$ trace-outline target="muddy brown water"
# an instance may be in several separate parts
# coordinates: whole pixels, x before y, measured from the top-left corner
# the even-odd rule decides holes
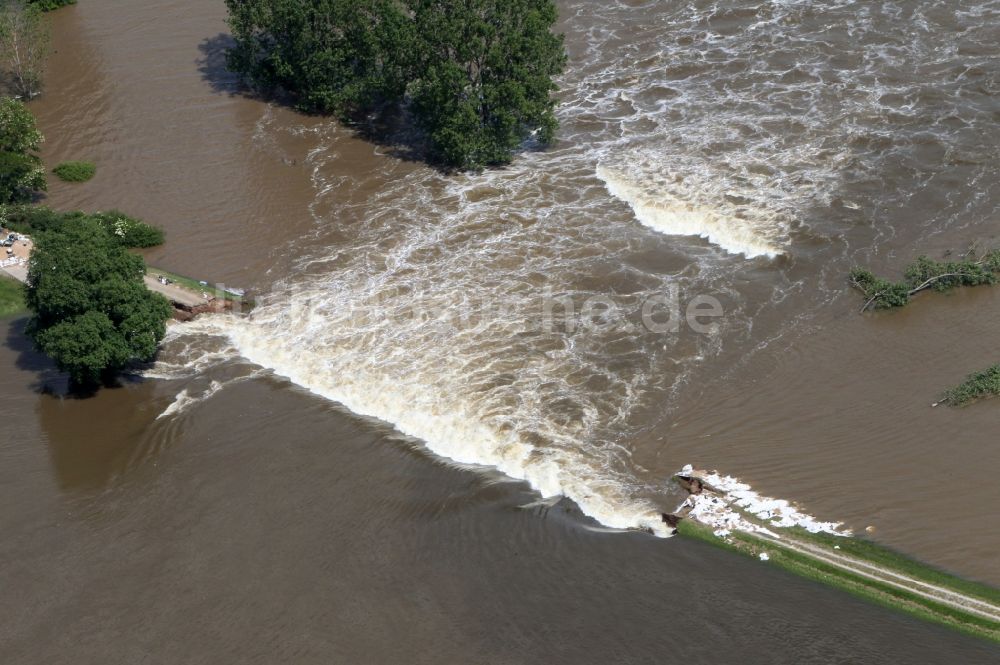
[[[655,3],[559,3],[572,63],[563,81],[562,134],[552,151],[525,155],[510,168],[477,176],[445,177],[335,126],[246,96],[223,68],[224,8],[221,3],[88,1],[52,14],[55,43],[46,94],[31,105],[46,136],[44,160],[93,159],[99,174],[84,186],[52,182],[47,203],[61,208],[120,209],[165,227],[169,241],[146,258],[165,269],[260,292],[263,307],[250,323],[219,319],[173,333],[157,367],[87,400],[67,397],[63,379],[24,342],[22,322],[3,321],[0,384],[4,436],[0,452],[0,658],[5,662],[651,663],[656,662],[994,662],[997,649],[696,543],[605,529],[575,506],[614,522],[679,500],[666,481],[685,462],[737,475],[765,494],[794,500],[817,517],[875,529],[876,540],[961,574],[998,585],[998,409],[989,402],[961,410],[929,407],[943,388],[996,360],[1000,291],[981,289],[921,298],[905,311],[861,317],[841,278],[853,261],[895,272],[920,250],[939,256],[997,236],[995,66],[965,18],[975,3],[936,3],[929,9],[849,9],[778,14],[753,2],[725,12],[697,2],[689,14]],[[727,311],[717,336],[581,328],[538,332],[544,288],[578,298],[613,295],[628,309],[675,283],[684,299],[712,294]],[[472,332],[403,315],[413,304],[446,313],[465,297],[488,324]],[[939,57],[921,22],[961,35],[955,63]],[[713,239],[677,235],[677,199]],[[859,41],[860,62],[841,62],[838,26],[848,25]],[[510,474],[577,500],[548,500]],[[753,59],[767,40],[786,45],[769,60]],[[905,68],[907,58],[921,64],[925,88]],[[903,32],[880,38],[893,15]],[[941,109],[962,94],[970,102],[947,113]],[[789,121],[810,103],[816,116]],[[758,247],[781,256],[749,259]]]

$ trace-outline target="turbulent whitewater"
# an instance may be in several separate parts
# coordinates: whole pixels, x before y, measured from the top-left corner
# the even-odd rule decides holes
[[[981,138],[996,116],[990,101],[1000,81],[994,56],[998,2],[902,3],[833,2],[668,2],[559,2],[571,62],[561,83],[560,131],[556,145],[544,152],[525,151],[508,169],[450,176],[398,159],[379,145],[378,174],[357,173],[342,161],[357,140],[336,123],[283,126],[265,109],[252,139],[260,151],[290,150],[281,160],[310,170],[315,232],[282,248],[296,262],[249,318],[209,317],[178,329],[165,354],[169,369],[241,356],[353,411],[383,420],[450,460],[492,466],[550,496],[565,495],[606,526],[664,531],[658,513],[677,504],[665,473],[652,472],[634,459],[639,436],[667,458],[677,397],[706,390],[705,385],[815,315],[844,293],[843,274],[862,252],[911,223],[919,240],[994,212],[996,148]],[[674,292],[682,302],[711,295],[725,310],[710,332],[650,330],[641,320],[647,302]],[[172,413],[189,408],[192,395],[211,395],[211,387],[181,395]],[[222,339],[202,357],[195,339]],[[310,147],[295,154],[295,139]]]
[[[596,173],[605,183],[609,192],[630,205],[638,221],[661,233],[702,237],[728,251],[751,258],[762,256],[773,257],[782,252],[780,243],[772,241],[750,222],[720,210],[699,207],[690,203],[690,199],[676,197],[663,188],[630,181],[626,173],[599,167]]]

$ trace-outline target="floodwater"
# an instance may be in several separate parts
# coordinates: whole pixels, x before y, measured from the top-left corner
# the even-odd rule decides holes
[[[523,153],[510,167],[481,174],[443,175],[410,158],[399,135],[375,144],[334,123],[251,98],[225,70],[222,2],[91,0],[53,14],[54,44],[46,94],[31,105],[47,138],[44,158],[95,160],[99,174],[84,186],[52,182],[48,203],[59,208],[120,209],[166,228],[169,242],[146,255],[151,264],[253,291],[261,304],[250,318],[210,317],[173,328],[157,365],[90,400],[68,397],[61,377],[25,344],[22,322],[3,322],[0,367],[4,445],[0,447],[0,658],[4,662],[660,663],[665,662],[996,662],[997,649],[697,543],[620,529],[658,529],[657,513],[680,502],[669,476],[686,463],[718,470],[859,532],[871,524],[876,540],[966,576],[1000,585],[998,409],[990,402],[959,410],[930,407],[944,388],[997,361],[1000,291],[984,289],[921,297],[904,311],[862,316],[844,275],[856,263],[893,275],[920,252],[937,257],[997,241],[1000,6],[979,0],[921,3],[559,2],[571,62],[561,82],[560,135],[550,151]],[[701,296],[717,300],[723,316],[672,328],[660,323]]]

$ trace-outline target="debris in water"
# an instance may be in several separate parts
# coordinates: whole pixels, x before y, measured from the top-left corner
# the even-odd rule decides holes
[[[766,534],[775,537],[779,537],[771,528],[800,527],[811,533],[824,533],[843,536],[851,534],[842,528],[841,523],[819,521],[795,508],[788,501],[762,496],[752,490],[750,486],[732,477],[695,469],[691,465],[687,465],[673,477],[679,485],[689,492],[689,496],[679,508],[671,514],[671,521],[687,517],[712,528],[716,536],[725,537],[734,531]]]

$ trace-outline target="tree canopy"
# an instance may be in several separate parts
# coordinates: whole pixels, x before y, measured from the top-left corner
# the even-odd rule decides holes
[[[36,154],[43,139],[41,133],[37,130],[33,116],[23,103],[11,98],[0,98],[0,204],[29,201],[34,193],[46,189],[45,176],[40,157]]]
[[[76,3],[76,0],[26,0],[26,4],[32,5],[37,7],[43,11],[50,11],[58,8]]]
[[[50,35],[48,23],[42,20],[41,12],[49,7],[43,2],[36,2],[25,4],[17,0],[0,0],[0,67],[3,68],[7,83],[14,93],[25,99],[30,99],[40,92],[42,81],[42,72],[50,45]]]
[[[88,219],[97,223],[121,246],[127,248],[147,248],[162,244],[164,240],[163,230],[116,210],[91,213],[79,211],[56,211],[44,206],[15,205],[4,206],[1,212],[7,228],[19,233],[32,236],[53,231],[59,231],[84,219]]]
[[[33,314],[26,331],[39,350],[53,358],[61,370],[66,371],[76,384],[93,384],[133,362],[151,360],[164,335],[171,308],[165,298],[148,290],[143,283],[145,265],[142,258],[128,253],[97,219],[83,217],[55,231],[44,232],[35,238],[36,244],[29,262],[26,303]]]
[[[405,69],[401,56],[406,44],[412,37],[412,27],[398,2],[389,0],[227,0],[235,44],[226,57],[230,69],[242,74],[257,86],[265,88],[280,87],[297,96],[298,104],[303,110],[345,116],[370,107],[383,99],[397,99],[405,89]]]
[[[279,88],[294,96],[301,110],[351,117],[389,103],[406,107],[426,136],[430,157],[453,167],[472,168],[509,162],[515,149],[531,137],[541,144],[551,141],[556,126],[553,77],[561,73],[566,61],[561,37],[551,33],[558,14],[551,0],[279,0],[226,0],[235,44],[228,54],[228,66],[262,89]]]
[[[551,140],[557,125],[554,113],[555,103],[551,95],[556,89],[552,77],[560,73],[566,63],[561,39],[550,31],[558,16],[552,0],[473,0],[465,3],[443,2],[439,0],[416,0],[411,3],[420,40],[418,74],[412,87],[413,101],[418,123],[428,132],[435,155],[447,163],[459,166],[474,166],[508,162],[512,151],[531,134],[542,144]]]

